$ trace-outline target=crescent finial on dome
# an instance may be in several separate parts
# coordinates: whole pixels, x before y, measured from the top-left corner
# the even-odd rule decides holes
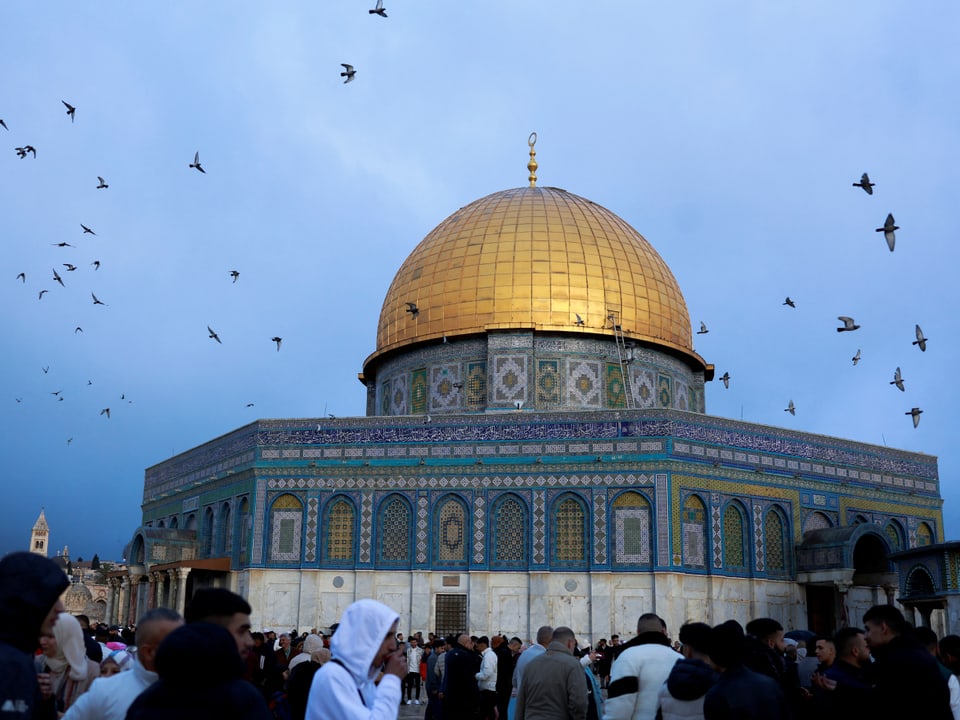
[[[536,132],[532,132],[528,138],[530,160],[528,163],[527,168],[530,174],[529,177],[530,187],[536,187],[536,172],[538,165],[535,158],[536,152],[534,147],[537,140],[537,136]]]

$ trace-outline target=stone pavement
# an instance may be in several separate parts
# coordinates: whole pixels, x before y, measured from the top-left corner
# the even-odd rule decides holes
[[[421,700],[422,704],[418,706],[402,704],[398,716],[399,720],[418,720],[423,718],[426,707],[426,700]]]

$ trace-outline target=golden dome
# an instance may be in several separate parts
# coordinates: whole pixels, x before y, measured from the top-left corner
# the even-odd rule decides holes
[[[516,329],[614,336],[610,314],[614,313],[625,337],[663,347],[687,359],[698,370],[706,369],[703,359],[693,351],[691,325],[682,293],[670,270],[648,241],[619,217],[595,203],[561,189],[546,187],[525,187],[493,193],[462,208],[438,225],[411,253],[397,273],[387,293],[379,319],[376,351],[367,360],[365,366],[384,354],[415,343],[503,329]]]

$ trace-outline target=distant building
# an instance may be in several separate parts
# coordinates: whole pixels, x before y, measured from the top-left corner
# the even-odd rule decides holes
[[[42,508],[39,515],[32,529],[30,545],[30,551],[46,557],[48,556],[48,550],[49,528]]]
[[[889,554],[942,541],[943,526],[936,457],[707,415],[704,388],[715,372],[694,350],[691,322],[678,283],[649,242],[613,212],[564,190],[532,186],[494,193],[461,208],[435,228],[402,264],[383,301],[375,346],[359,377],[367,395],[367,417],[259,420],[146,469],[141,522],[127,550],[129,571],[111,579],[110,620],[131,620],[146,607],[164,603],[182,610],[198,586],[227,586],[250,598],[256,626],[330,626],[357,597],[378,598],[401,613],[401,630],[500,632],[530,638],[540,624],[569,625],[585,640],[630,632],[641,612],[656,611],[676,630],[684,621],[777,617],[785,626],[827,632],[858,621],[863,611],[877,602],[893,602],[901,586]],[[932,622],[946,625],[946,614],[935,610]]]

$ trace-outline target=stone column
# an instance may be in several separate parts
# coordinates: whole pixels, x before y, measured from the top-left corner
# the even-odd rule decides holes
[[[165,606],[171,609],[176,609],[177,605],[177,598],[178,586],[177,579],[178,577],[176,569],[169,569],[166,571],[167,575],[167,593],[165,601]]]
[[[883,586],[883,589],[886,595],[887,604],[893,606],[895,603],[895,595],[897,587],[893,585],[888,584]]]
[[[119,593],[119,600],[118,607],[119,611],[117,617],[117,624],[120,625],[125,623],[129,612],[129,596],[128,592],[129,582],[129,576],[124,576],[121,581]]]
[[[130,577],[129,602],[128,612],[125,617],[123,622],[126,624],[134,624],[138,615],[139,609],[139,589],[140,583],[143,579],[143,575],[134,575]]]
[[[163,572],[160,571],[152,573],[154,589],[155,590],[152,607],[161,607],[163,604],[163,595],[165,576]]]
[[[114,624],[113,613],[115,605],[115,578],[107,578],[107,588],[105,613],[104,622],[109,625]]]
[[[839,613],[840,627],[842,628],[850,626],[849,615],[849,610],[847,602],[849,589],[851,588],[853,583],[849,581],[835,581],[835,585],[837,592],[837,601]]]
[[[178,580],[177,605],[176,609],[181,615],[184,613],[186,601],[187,581],[190,572],[190,568],[186,567],[177,568]]]

